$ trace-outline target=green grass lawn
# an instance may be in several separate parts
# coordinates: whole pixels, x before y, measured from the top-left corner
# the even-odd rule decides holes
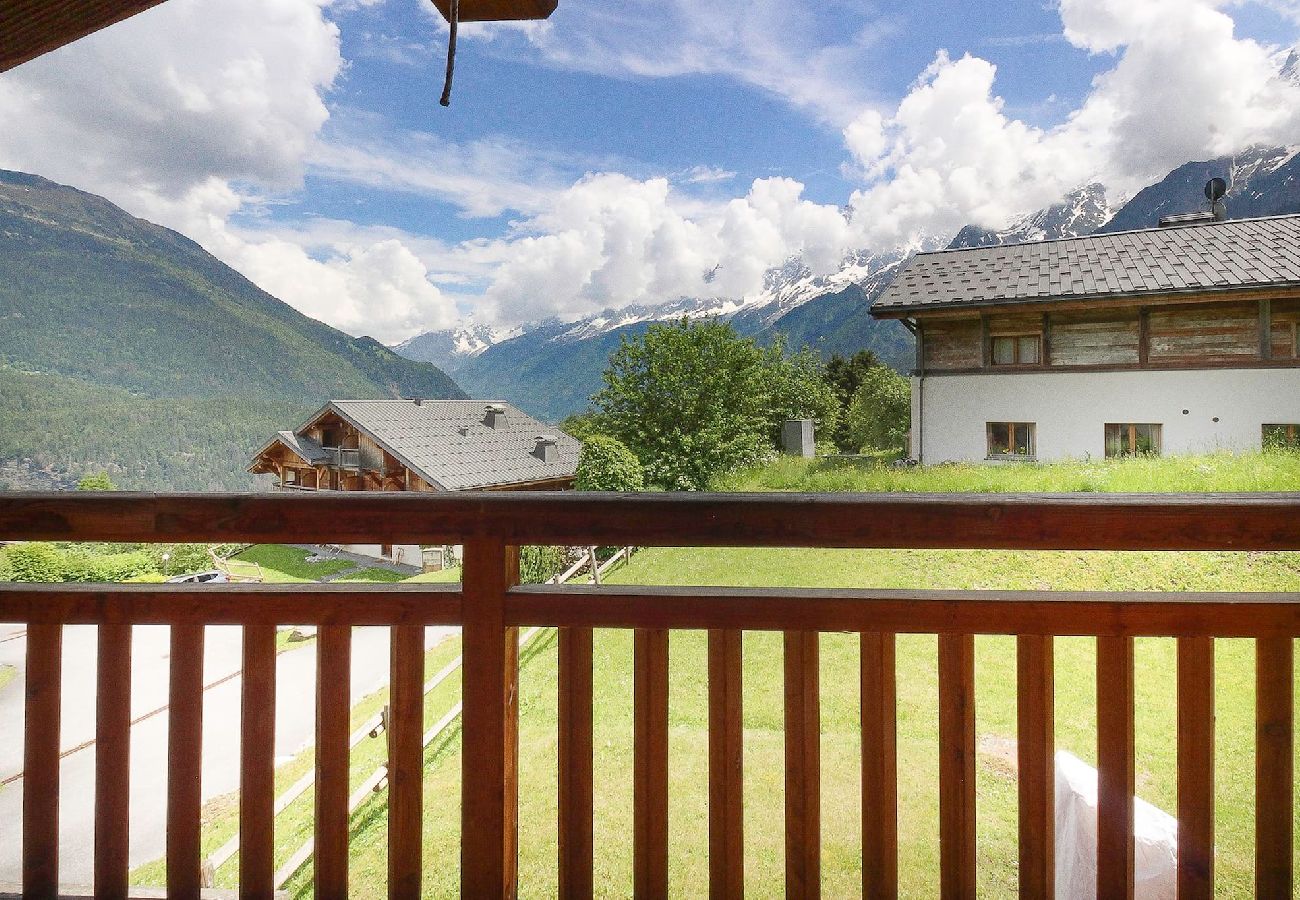
[[[833,459],[807,460],[783,456],[771,464],[724,478],[717,486],[719,490],[824,492],[829,491],[910,492],[1238,492],[1300,491],[1300,452],[1260,452],[1237,454],[1225,453],[1191,456],[1150,457],[1045,463],[955,464],[908,468]]]
[[[344,583],[391,583],[405,580],[405,576],[383,568],[361,568],[354,572],[348,572],[358,566],[355,562],[345,559],[327,560],[308,562],[309,551],[285,545],[271,544],[250,547],[230,560],[233,574],[255,576],[258,572],[257,566],[261,566],[261,573],[266,583],[301,583],[316,582],[345,571],[349,574],[335,580]]]

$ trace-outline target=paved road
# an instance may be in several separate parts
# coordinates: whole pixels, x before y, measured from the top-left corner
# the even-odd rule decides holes
[[[238,789],[240,676],[221,680],[239,671],[242,640],[239,626],[208,626],[205,644],[205,684],[222,681],[205,692],[202,789],[204,801]],[[132,867],[161,857],[165,851],[165,824],[167,715],[164,711],[132,726],[130,860]],[[60,797],[61,883],[89,884],[93,877],[94,745],[69,755],[62,761]],[[277,657],[276,762],[288,759],[310,745],[314,733],[315,641]],[[61,746],[65,751],[94,738],[95,712],[96,626],[66,626],[64,636],[62,734]],[[132,717],[136,718],[166,704],[169,672],[169,629],[165,626],[135,626],[133,637]],[[355,628],[351,678],[353,703],[388,683],[388,628]],[[17,883],[21,877],[22,781],[0,788],[0,882]],[[22,770],[23,680],[21,676],[0,690],[0,780]],[[24,665],[25,641],[10,626],[0,626],[0,664]],[[426,642],[430,647],[456,630],[450,628],[428,628]]]

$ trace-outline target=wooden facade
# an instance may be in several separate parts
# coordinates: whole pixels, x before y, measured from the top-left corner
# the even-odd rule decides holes
[[[1149,305],[1108,301],[1033,304],[1033,309],[1000,308],[911,312],[921,349],[917,374],[932,375],[1027,371],[1104,371],[1151,368],[1156,369],[1300,366],[1300,296],[1268,296],[1247,300],[1227,300],[1220,294],[1180,297],[1179,301]],[[1039,351],[1031,361],[999,362],[998,340],[1037,339]]]

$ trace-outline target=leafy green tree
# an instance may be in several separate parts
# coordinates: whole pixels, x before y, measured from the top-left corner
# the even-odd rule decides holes
[[[107,473],[101,472],[86,474],[77,482],[77,491],[114,491],[118,489],[112,481]]]
[[[573,414],[564,418],[559,424],[562,431],[578,440],[579,442],[584,443],[592,437],[603,433],[601,424],[596,414],[590,411]]]
[[[583,443],[576,470],[575,487],[579,490],[595,491],[636,492],[644,490],[645,484],[644,469],[634,453],[616,438],[594,434]]]
[[[819,445],[830,446],[840,418],[841,404],[827,378],[826,368],[818,354],[807,347],[790,357],[785,356],[783,344],[779,341],[767,352],[768,384],[770,393],[769,412],[772,424],[772,443],[779,445],[782,424],[789,419],[813,418],[815,426],[815,435]]]
[[[825,366],[825,377],[837,397],[842,413],[831,436],[835,445],[841,452],[854,453],[861,448],[854,446],[849,434],[847,412],[860,385],[872,369],[884,365],[871,350],[862,350],[847,358],[839,354],[833,354]]]
[[[910,416],[910,387],[907,379],[885,366],[874,366],[867,371],[857,389],[850,404],[847,416],[847,439],[852,452],[895,451],[905,452]]]
[[[520,547],[520,582],[526,584],[544,583],[554,576],[561,573],[564,569],[565,557],[563,548],[554,546],[530,546]]]
[[[771,451],[768,367],[764,351],[751,340],[739,338],[730,325],[713,320],[695,322],[683,319],[679,324],[654,324],[641,336],[623,340],[603,376],[606,386],[593,397],[593,404],[608,433],[623,442],[641,460],[650,482],[671,490],[702,490],[721,472],[753,464]]]

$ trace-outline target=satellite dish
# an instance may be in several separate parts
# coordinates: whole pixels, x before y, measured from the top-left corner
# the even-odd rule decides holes
[[[1218,201],[1225,196],[1227,189],[1227,182],[1222,178],[1216,177],[1209,180],[1205,185],[1204,192],[1206,199],[1213,203]]]

